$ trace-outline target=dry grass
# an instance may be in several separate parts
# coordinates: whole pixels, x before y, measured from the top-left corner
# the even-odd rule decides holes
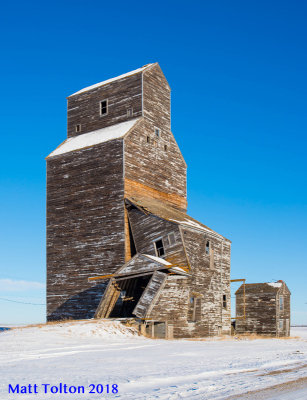
[[[263,335],[252,333],[248,334],[237,334],[232,336],[234,339],[239,340],[244,340],[248,339],[249,340],[268,339],[275,339],[284,340],[295,339],[299,339],[299,337],[297,336],[280,337],[267,335]]]
[[[297,363],[296,365],[291,368],[284,369],[280,370],[271,371],[266,373],[259,374],[258,376],[270,376],[277,375],[281,374],[295,371],[300,370],[306,368],[307,368],[307,364],[303,364],[303,366],[301,363]]]
[[[187,338],[184,340],[195,341],[204,341],[217,340],[222,341],[241,340],[260,340],[258,339],[265,340],[272,339],[287,340],[300,339],[300,337],[296,336],[282,337],[270,336],[266,335],[250,334],[242,334],[238,335],[229,335],[213,336],[207,337],[191,338]]]
[[[23,326],[12,327],[9,329],[24,329],[36,327],[37,328],[41,328],[49,326],[67,324],[74,324],[82,322],[91,323],[96,323],[100,320],[90,319],[77,320],[71,319],[62,319],[64,320],[56,321],[49,321],[45,323],[33,324],[31,324]]]

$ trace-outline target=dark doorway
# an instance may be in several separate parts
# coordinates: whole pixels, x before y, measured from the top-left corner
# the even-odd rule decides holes
[[[152,275],[147,275],[145,276],[118,281],[118,285],[120,288],[120,294],[118,299],[109,317],[112,318],[126,318],[135,317],[132,313],[150,280]]]

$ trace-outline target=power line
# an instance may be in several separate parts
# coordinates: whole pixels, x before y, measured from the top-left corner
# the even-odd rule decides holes
[[[0,297],[0,300],[11,302],[22,304],[35,305],[40,306],[47,305],[44,303],[38,303],[24,302],[8,299]]]

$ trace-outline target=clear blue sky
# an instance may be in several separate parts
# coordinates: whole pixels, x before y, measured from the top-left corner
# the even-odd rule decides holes
[[[232,278],[247,278],[248,283],[284,279],[292,292],[292,323],[307,323],[306,262],[306,190],[307,72],[307,3],[302,1],[179,1],[75,1],[70,1],[2,3],[0,18],[1,55],[0,72],[1,85],[0,108],[1,117],[0,176],[1,191],[0,204],[1,222],[0,297],[23,302],[44,303],[45,261],[45,157],[66,137],[66,96],[86,86],[132,70],[148,63],[158,61],[172,88],[172,129],[188,165],[189,214],[232,240]],[[0,324],[44,321],[45,306],[22,305],[0,299]]]

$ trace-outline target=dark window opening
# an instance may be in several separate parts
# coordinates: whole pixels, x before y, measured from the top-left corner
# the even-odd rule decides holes
[[[223,308],[226,309],[227,307],[227,299],[226,295],[223,295]]]
[[[151,137],[147,136],[147,143],[150,143],[150,138]]]
[[[165,254],[163,243],[162,239],[160,239],[154,242],[154,243],[157,256],[160,257],[164,256]]]
[[[167,151],[167,145],[165,143],[164,147],[164,151]]]
[[[100,102],[100,113],[101,117],[102,115],[106,115],[108,112],[108,101],[106,100],[104,100]]]
[[[78,124],[75,126],[75,131],[77,132],[81,132],[81,126],[82,125]]]
[[[206,242],[205,251],[208,256],[210,253],[210,242],[208,239]]]
[[[155,128],[155,134],[157,138],[160,138],[160,129],[159,128]]]

